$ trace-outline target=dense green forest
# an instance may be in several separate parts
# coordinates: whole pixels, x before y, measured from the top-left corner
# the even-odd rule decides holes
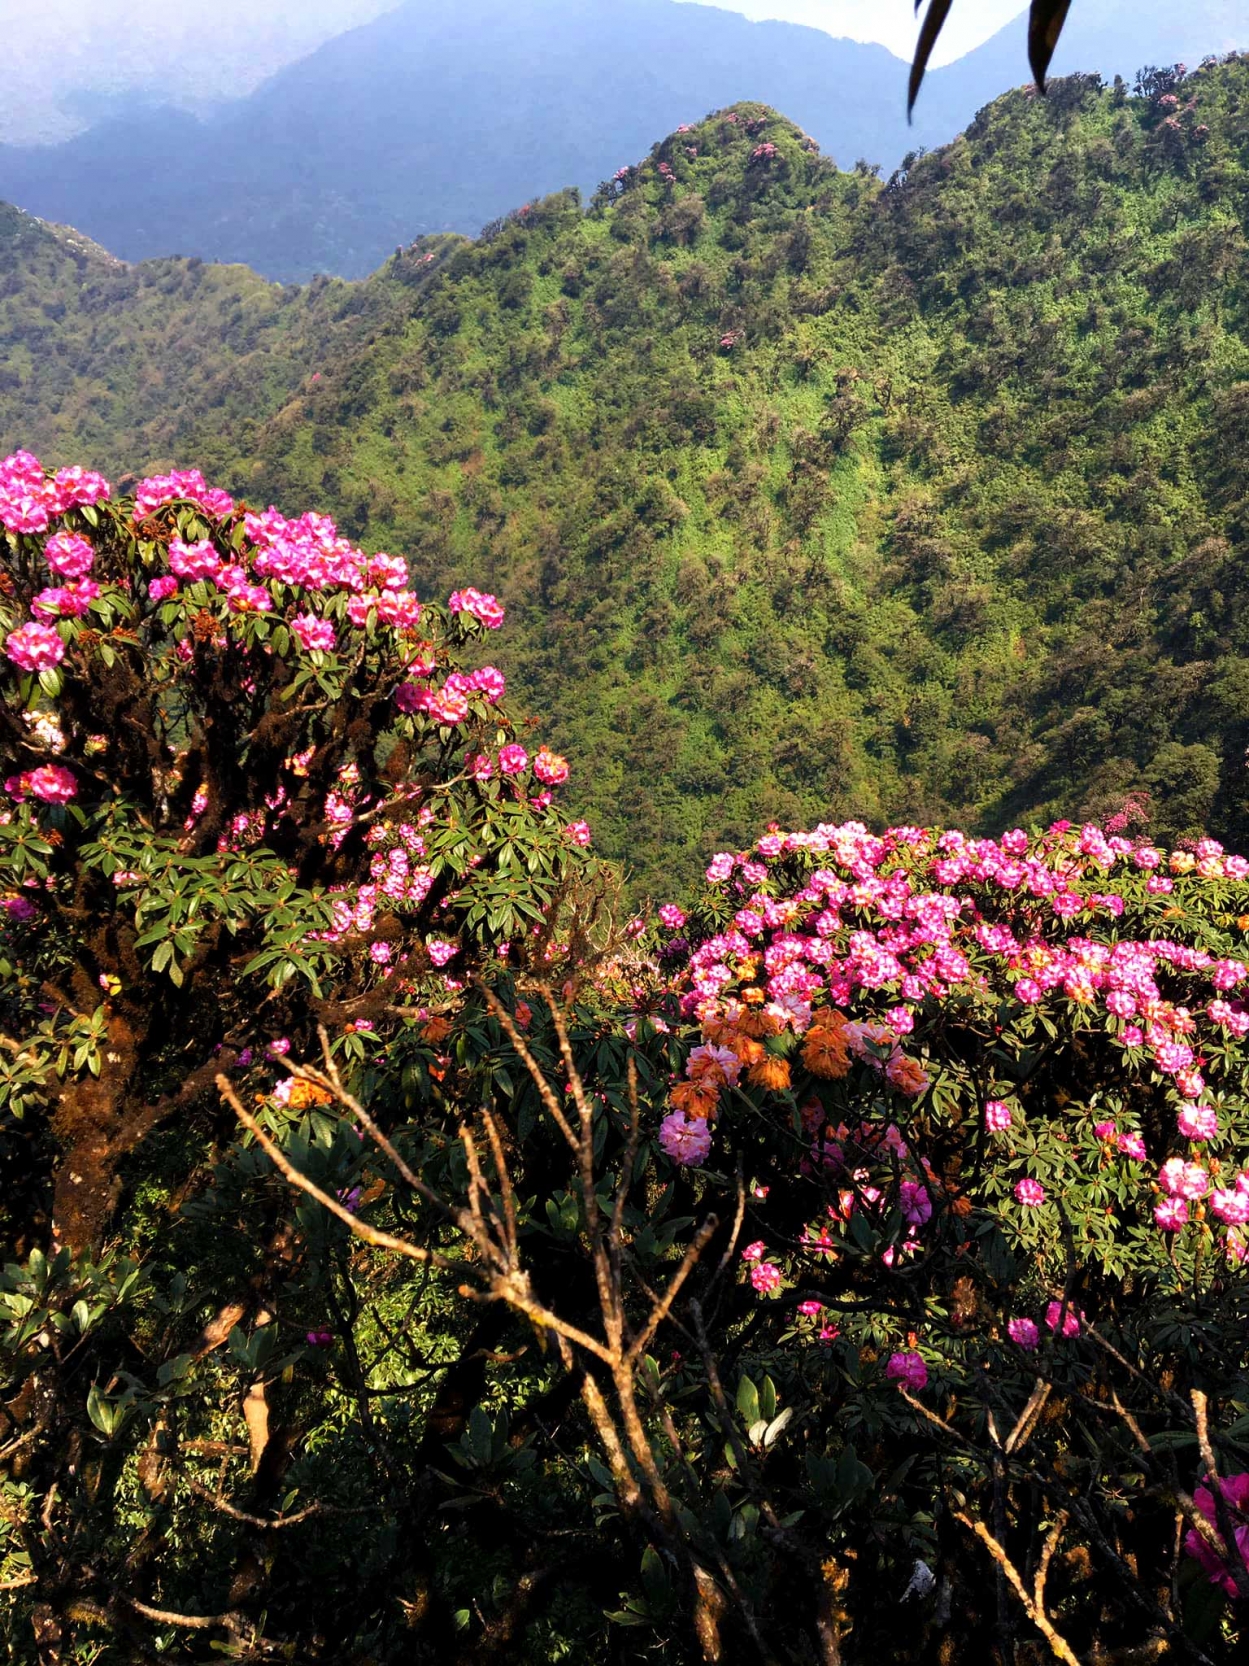
[[[1244,213],[1249,153],[1249,63],[1231,60],[1184,78],[1143,73],[1134,92],[1081,76],[1054,83],[1045,101],[1016,91],[984,110],[963,138],[882,181],[867,167],[841,173],[786,119],[761,106],[739,105],[673,135],[584,206],[572,192],[526,206],[474,243],[451,238],[413,244],[366,281],[271,286],[245,270],[171,259],[127,268],[74,235],[7,210],[0,247],[0,445],[114,469],[195,459],[253,502],[324,504],[355,537],[405,553],[419,590],[488,583],[512,610],[503,663],[569,755],[600,849],[628,858],[640,890],[663,891],[719,845],[746,843],[761,822],[843,814],[994,829],[1031,816],[1109,814],[1131,793],[1150,794],[1153,832],[1172,839],[1202,827],[1244,844],[1249,647],[1240,546],[1249,502]]]

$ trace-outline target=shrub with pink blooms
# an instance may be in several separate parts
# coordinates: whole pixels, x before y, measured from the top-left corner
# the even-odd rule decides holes
[[[56,1230],[76,1246],[91,1243],[105,1221],[127,1157],[217,1069],[247,1055],[263,1088],[266,1043],[275,1035],[308,1035],[318,1016],[380,1021],[335,1043],[362,1054],[398,1023],[386,1013],[448,999],[483,963],[544,964],[556,972],[569,944],[553,946],[556,918],[571,894],[603,890],[584,824],[568,825],[551,798],[569,768],[545,747],[532,759],[514,740],[500,671],[469,668],[484,635],[504,623],[497,599],[466,589],[442,606],[410,593],[402,559],[358,550],[325,515],[287,516],[237,503],[192,469],[141,481],[131,497],[115,498],[103,478],[75,468],[50,473],[24,452],[0,462],[2,767],[0,874],[4,905],[3,998],[15,1049],[0,1059],[14,1215],[50,1180]]]
[[[152,478],[118,501],[98,477],[17,456],[0,465],[4,759],[0,838],[4,1202],[23,1248],[0,1274],[7,1417],[28,1469],[1,1484],[3,1565],[29,1621],[100,1614],[142,1650],[177,1626],[235,1653],[324,1652],[300,1613],[309,1572],[363,1551],[380,1611],[406,1591],[381,1659],[407,1658],[409,1611],[451,1652],[500,1544],[517,1581],[559,1556],[572,1520],[624,1605],[586,1624],[643,1628],[643,1652],[693,1660],[755,1658],[766,1629],[794,1660],[834,1658],[848,1636],[865,1660],[982,1659],[1042,1636],[1089,1661],[1155,1648],[1222,1662],[1244,1642],[1249,1264],[1249,864],[1206,839],[1172,853],[1125,832],[1061,824],[989,840],[926,828],[827,824],[710,854],[701,892],[614,926],[610,882],[565,791],[569,762],[514,722],[498,667],[478,662],[505,616],[498,598],[464,588],[443,605],[412,593],[398,557],[359,550],[327,518],[240,505],[190,469]],[[282,1577],[249,1596],[258,1535]]]

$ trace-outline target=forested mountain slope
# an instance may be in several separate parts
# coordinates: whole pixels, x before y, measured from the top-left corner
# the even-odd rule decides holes
[[[1156,830],[1174,836],[1200,824],[1244,844],[1249,645],[1245,574],[1249,408],[1244,214],[1249,142],[1249,64],[1232,61],[1134,99],[1071,77],[1044,102],[1013,92],[985,110],[965,137],[888,182],[835,171],[783,117],[745,104],[669,138],[585,214],[572,193],[538,203],[475,243],[416,244],[366,282],[281,290],[239,270],[168,261],[127,269],[19,217],[3,233],[0,444],[26,443],[59,461],[201,460],[254,499],[333,506],[353,535],[407,552],[421,586],[473,581],[498,590],[514,612],[510,664],[531,707],[551,714],[599,838],[653,888],[766,821],[844,815],[999,826],[1032,816],[1112,812],[1130,791],[1151,793]]]

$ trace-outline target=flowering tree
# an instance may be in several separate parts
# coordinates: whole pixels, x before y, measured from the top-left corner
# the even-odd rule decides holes
[[[1059,823],[1040,836],[1014,831],[995,841],[904,827],[876,836],[854,823],[790,835],[772,828],[750,852],[715,856],[698,906],[659,911],[679,1009],[701,1032],[681,1050],[659,1142],[679,1164],[721,1174],[732,1157],[752,1181],[743,1277],[764,1306],[775,1304],[777,1345],[829,1355],[898,1387],[920,1417],[973,1453],[982,1440],[982,1475],[998,1489],[997,1524],[958,1515],[1009,1572],[1004,1477],[1056,1383],[1073,1396],[1082,1441],[1104,1454],[1116,1413],[1144,1448],[1132,1455],[1187,1522],[1186,1546],[1231,1596],[1249,1597],[1240,1478],[1216,1488],[1217,1461],[1206,1430],[1209,1400],[1235,1405],[1244,1373],[1249,1159],[1249,968],[1239,956],[1249,921],[1249,863],[1208,840],[1169,855],[1147,841]],[[1207,1485],[1166,1466],[1140,1430],[1154,1418],[1154,1439],[1198,1444]],[[1058,1466],[1078,1443],[1069,1415],[1050,1457]],[[1090,1478],[1110,1496],[1123,1480],[1109,1459]],[[1045,1495],[1052,1514],[1090,1508],[1063,1502],[1061,1481]],[[1098,1408],[1082,1385],[1102,1379],[1108,1404]],[[1044,1604],[1028,1595],[1028,1617],[1046,1631]],[[939,1388],[944,1414],[916,1396]]]
[[[355,549],[325,516],[252,512],[190,470],[142,481],[131,498],[115,500],[102,477],[74,467],[51,474],[22,452],[0,464],[3,812],[0,816],[0,879],[5,895],[3,1099],[7,1148],[31,1220],[39,1218],[45,1109],[52,1140],[54,1232],[76,1248],[96,1240],[118,1190],[118,1166],[158,1121],[197,1098],[223,1063],[244,1071],[333,1013],[338,1045],[362,1053],[396,1017],[458,988],[485,955],[557,968],[554,920],[579,887],[582,904],[604,878],[585,851],[588,828],[560,820],[552,795],[568,774],[564,759],[516,740],[498,669],[461,663],[504,619],[496,598],[465,588],[437,607],[410,592],[402,559]]]

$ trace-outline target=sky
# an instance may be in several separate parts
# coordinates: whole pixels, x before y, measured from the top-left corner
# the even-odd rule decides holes
[[[5,98],[0,104],[0,142],[45,142],[63,138],[87,124],[108,96],[140,92],[188,107],[247,92],[285,64],[303,56],[330,37],[392,9],[400,0],[35,0],[0,0],[0,40],[4,40]],[[754,19],[781,19],[817,27],[831,34],[882,43],[905,59],[911,56],[917,29],[911,0],[685,0],[697,4],[715,4]],[[1021,11],[1025,0],[958,0],[947,21],[933,63],[947,62],[971,50]],[[444,7],[450,0],[424,0],[427,4]]]
[[[917,20],[912,0],[690,0],[690,3],[711,4],[758,21],[772,19],[812,26],[837,36],[883,44],[901,58],[911,59],[922,17]],[[958,0],[946,21],[931,60],[933,67],[952,61],[974,49],[1027,8],[1023,0]]]

